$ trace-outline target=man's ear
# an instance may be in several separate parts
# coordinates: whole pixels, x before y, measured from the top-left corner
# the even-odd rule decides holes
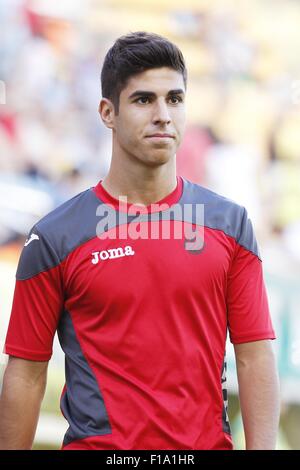
[[[101,118],[105,126],[110,129],[113,129],[114,127],[115,112],[113,103],[108,99],[106,98],[102,98],[99,104],[99,106],[98,110]]]

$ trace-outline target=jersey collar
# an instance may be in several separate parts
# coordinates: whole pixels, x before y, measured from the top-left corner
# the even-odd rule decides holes
[[[167,209],[179,201],[182,195],[183,187],[183,181],[181,177],[177,175],[177,186],[172,192],[162,199],[151,204],[147,206],[137,205],[124,202],[117,199],[108,193],[104,188],[102,184],[102,180],[100,180],[96,186],[92,188],[92,189],[101,202],[108,204],[112,206],[117,210],[123,212],[127,212],[130,210],[134,210],[135,212],[146,213],[150,213],[157,212]],[[166,206],[160,208],[157,206],[161,206],[164,205]]]

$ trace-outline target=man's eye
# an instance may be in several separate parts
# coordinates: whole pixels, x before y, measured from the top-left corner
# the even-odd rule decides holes
[[[136,102],[143,104],[147,104],[149,101],[149,97],[143,96],[145,97],[141,97],[136,100]]]
[[[176,104],[180,102],[182,102],[182,98],[180,96],[174,95],[170,97],[170,100],[172,104]]]

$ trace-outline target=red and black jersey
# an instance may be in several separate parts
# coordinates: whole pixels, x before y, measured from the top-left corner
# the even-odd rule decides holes
[[[101,184],[82,192],[47,215],[32,228],[19,260],[13,306],[5,346],[5,353],[30,360],[47,361],[51,358],[53,339],[56,329],[64,353],[66,382],[61,398],[61,410],[70,425],[62,442],[65,449],[232,449],[232,442],[225,404],[225,347],[227,331],[233,344],[274,338],[258,249],[251,223],[243,207],[200,186],[178,178],[177,188],[163,200],[148,207],[120,204],[105,191]],[[193,245],[198,232],[201,243]]]

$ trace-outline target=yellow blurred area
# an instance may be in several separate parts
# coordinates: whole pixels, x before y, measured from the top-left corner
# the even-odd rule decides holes
[[[130,31],[143,30],[152,31],[166,36],[177,43],[185,55],[190,77],[188,103],[188,119],[191,124],[201,124],[215,126],[222,137],[242,141],[256,141],[263,151],[265,142],[278,110],[278,104],[267,88],[268,81],[287,73],[300,73],[298,55],[295,51],[300,51],[300,37],[299,33],[300,13],[299,5],[295,1],[278,2],[255,0],[242,0],[238,2],[228,0],[218,1],[170,1],[108,0],[104,2],[92,2],[93,14],[87,16],[87,28],[112,38]],[[233,23],[241,38],[252,43],[255,50],[255,59],[250,69],[253,78],[244,82],[244,76],[235,77],[228,89],[224,108],[217,85],[212,79],[218,66],[216,57],[205,42],[201,41],[202,29],[209,28],[209,24],[218,20],[226,26],[226,21]],[[194,21],[189,31],[178,19],[189,13],[199,20]],[[288,145],[298,147],[296,131]]]

